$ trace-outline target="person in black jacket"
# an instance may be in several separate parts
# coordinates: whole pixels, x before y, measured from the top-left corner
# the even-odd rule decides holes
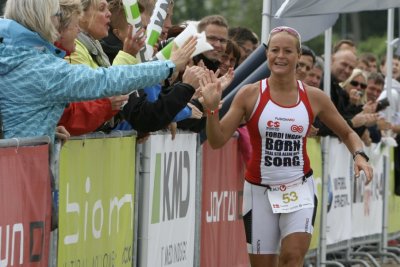
[[[150,132],[159,130],[164,128],[172,121],[179,111],[183,109],[191,99],[196,90],[199,86],[199,80],[205,72],[203,68],[195,66],[193,66],[186,69],[183,75],[182,81],[171,86],[164,88],[161,92],[158,99],[154,102],[150,102],[146,100],[146,95],[143,90],[134,91],[129,97],[127,104],[123,107],[122,112],[123,116],[132,126],[136,130],[140,132]]]
[[[353,70],[357,64],[357,58],[355,54],[350,50],[339,50],[332,56],[331,71],[331,86],[330,93],[331,99],[337,109],[349,125],[349,126],[353,128],[353,125],[351,119],[353,117],[347,114],[346,110],[349,103],[349,98],[347,93],[339,84],[349,78]],[[317,135],[322,136],[336,136],[330,129],[323,124],[317,119],[313,125],[318,129]],[[324,88],[324,84],[321,84],[320,88]],[[361,134],[356,131],[360,137]]]

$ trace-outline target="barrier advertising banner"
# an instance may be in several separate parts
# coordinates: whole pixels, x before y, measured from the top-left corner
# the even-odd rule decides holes
[[[345,145],[341,143],[338,139],[332,137],[328,146],[329,148],[329,171],[328,200],[327,229],[327,245],[350,239],[352,230],[351,225],[351,194],[350,171],[352,158]]]
[[[2,148],[0,150],[0,266],[19,266],[48,267],[51,210],[51,198],[49,168],[48,145],[39,145],[41,146]]]
[[[194,256],[195,214],[196,155],[196,134],[178,134],[173,141],[170,135],[152,135],[149,140],[151,145],[150,168],[149,205],[147,233],[142,233],[147,240],[147,247],[142,249],[148,253],[145,256],[147,264],[141,266],[183,266],[181,267],[193,266]]]
[[[388,211],[389,215],[388,222],[388,232],[391,233],[396,233],[400,232],[400,197],[394,193],[395,188],[394,183],[394,178],[395,180],[394,173],[395,175],[394,168],[394,161],[393,163],[394,155],[394,150],[395,149],[391,148],[386,152],[389,156],[388,160],[390,160],[389,169],[389,198],[389,206]]]
[[[380,145],[372,144],[371,146],[365,149],[366,153],[371,156],[369,161],[373,168],[374,176],[371,182],[366,186],[365,183],[366,178],[363,174],[358,178],[354,180],[353,200],[352,209],[352,233],[352,237],[361,237],[383,232],[382,231],[383,200],[384,172],[384,152],[379,149]],[[350,177],[354,177],[352,172]],[[387,152],[385,156],[389,156]]]
[[[310,161],[311,167],[313,170],[313,175],[315,183],[317,190],[317,198],[318,200],[317,213],[314,224],[314,228],[311,242],[310,246],[310,250],[317,248],[319,244],[320,232],[321,205],[322,199],[322,158],[320,141],[315,138],[307,138],[307,151]]]
[[[213,150],[206,141],[203,145],[203,153],[202,168],[203,172],[202,191],[201,244],[201,258],[200,262],[202,267],[225,266],[249,266],[249,261],[243,222],[242,215],[243,190],[244,178],[244,164],[238,149],[238,143],[237,139],[231,138],[223,148],[217,150]]]
[[[76,140],[70,140],[62,148],[60,158],[59,221],[58,266],[66,267],[73,266],[132,266],[132,261],[134,237],[135,161],[135,137],[124,137],[122,138],[111,138]]]

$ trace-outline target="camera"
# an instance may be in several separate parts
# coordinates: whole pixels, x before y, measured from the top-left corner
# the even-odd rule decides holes
[[[387,98],[385,98],[380,100],[379,100],[376,108],[376,112],[378,112],[384,109],[390,105],[390,104]]]

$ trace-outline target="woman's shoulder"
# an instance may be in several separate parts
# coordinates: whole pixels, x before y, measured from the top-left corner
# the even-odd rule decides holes
[[[327,96],[324,91],[319,88],[305,84],[304,82],[303,85],[305,89],[308,96],[316,97]]]
[[[250,93],[258,93],[260,86],[260,81],[257,81],[257,82],[245,85],[239,89],[238,94],[244,94],[248,95]]]
[[[93,68],[97,68],[98,66],[91,56],[89,51],[83,43],[76,39],[75,42],[76,46],[75,50],[71,55],[66,57],[66,61],[72,64],[82,64],[87,65]]]

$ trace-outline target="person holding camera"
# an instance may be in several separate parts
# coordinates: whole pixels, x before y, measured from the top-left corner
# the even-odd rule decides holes
[[[353,128],[359,128],[358,132],[365,145],[369,146],[372,141],[367,127],[372,126],[376,124],[379,117],[376,111],[376,103],[373,101],[367,101],[366,91],[367,85],[367,73],[360,69],[353,69],[351,76],[339,85],[344,89],[348,96],[348,102],[346,112],[349,116],[352,116],[351,121]]]

